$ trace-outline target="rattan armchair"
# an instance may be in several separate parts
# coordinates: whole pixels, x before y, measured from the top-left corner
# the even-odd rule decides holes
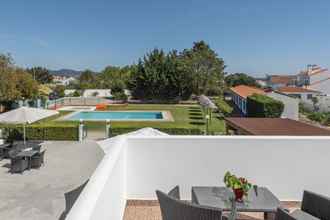
[[[214,209],[193,204],[189,202],[179,200],[177,197],[180,197],[179,193],[179,189],[180,188],[176,187],[167,194],[157,190],[156,192],[160,205],[162,217],[163,220],[222,220],[222,210]]]

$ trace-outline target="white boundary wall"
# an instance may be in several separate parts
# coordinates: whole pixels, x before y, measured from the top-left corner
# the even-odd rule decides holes
[[[270,92],[272,93],[267,93],[267,97],[268,96],[282,102],[284,104],[284,108],[281,117],[284,118],[288,118],[294,120],[299,120],[299,99],[293,98],[284,94],[283,94],[276,92]]]
[[[104,157],[87,184],[72,208],[65,220],[122,220],[126,204],[126,161],[125,157],[126,145],[126,141],[117,141],[118,144],[112,146]]]
[[[112,146],[109,153],[105,156],[71,211],[67,220],[109,220],[122,220],[126,199],[156,199],[155,190],[158,189],[166,191],[177,184],[181,187],[183,199],[190,199],[191,187],[195,185],[217,186],[223,185],[222,179],[225,172],[229,170],[238,175],[244,176],[257,185],[268,187],[280,200],[301,200],[303,190],[308,189],[326,195],[330,195],[330,173],[328,169],[330,165],[330,137],[272,137],[242,136],[171,136],[167,137],[127,137],[126,141],[120,142]]]

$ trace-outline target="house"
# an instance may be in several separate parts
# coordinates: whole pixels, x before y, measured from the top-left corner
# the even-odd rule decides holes
[[[73,96],[73,95],[76,91],[76,89],[65,89],[64,92],[65,96]]]
[[[243,114],[244,115],[248,114],[247,113],[247,97],[252,95],[255,94],[260,94],[265,95],[266,93],[261,89],[244,85],[237,85],[239,86],[232,87],[230,90],[232,94],[232,100],[234,103],[240,110]]]
[[[242,85],[241,85],[231,88],[232,98],[232,99],[234,103],[240,110],[244,116],[247,115],[248,111],[247,106],[247,97],[252,95],[255,94],[259,94],[267,96],[279,101],[280,101],[284,104],[284,108],[283,112],[281,116],[283,118],[289,118],[294,120],[298,120],[299,116],[299,101],[295,99],[288,96],[289,95],[278,93],[280,92],[275,92],[271,91],[267,92],[258,88]]]
[[[266,78],[255,78],[256,81],[259,86],[263,87],[267,87],[267,82]]]
[[[300,87],[281,87],[276,90],[279,92],[288,95],[295,98],[299,98],[301,101],[305,102],[309,102],[314,97],[321,94],[321,92],[304,88]]]
[[[76,78],[72,77],[62,76],[53,75],[53,80],[55,84],[62,85],[66,86],[75,81],[76,81]]]
[[[82,96],[86,98],[89,97],[108,98],[111,98],[112,97],[111,90],[109,89],[87,89],[83,92]]]
[[[273,89],[276,89],[280,87],[289,86],[295,85],[297,76],[293,75],[269,75],[266,77],[266,81],[267,87],[269,87]]]
[[[319,91],[324,94],[330,94],[330,71],[317,65],[307,65],[307,70],[303,71],[300,72],[297,77],[297,85],[305,87],[311,90],[314,90]]]
[[[244,135],[277,136],[330,136],[330,130],[314,126],[301,122],[295,120],[278,118],[225,118],[227,134]]]

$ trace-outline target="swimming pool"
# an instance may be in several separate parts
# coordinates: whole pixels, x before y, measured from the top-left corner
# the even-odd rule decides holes
[[[141,121],[148,120],[162,120],[164,119],[163,114],[162,112],[146,111],[80,111],[82,112],[77,112],[72,114],[68,116],[65,120],[80,120],[80,119],[88,121],[96,121],[115,120],[124,120],[128,121],[135,120]]]

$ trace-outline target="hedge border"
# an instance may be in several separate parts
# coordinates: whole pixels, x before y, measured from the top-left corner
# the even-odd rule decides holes
[[[26,128],[26,139],[29,140],[58,140],[77,141],[79,138],[78,130],[78,126],[72,125],[27,125]],[[21,140],[23,137],[23,126],[21,125],[0,125],[0,128],[5,130],[3,131],[8,135],[8,139],[13,140]]]

